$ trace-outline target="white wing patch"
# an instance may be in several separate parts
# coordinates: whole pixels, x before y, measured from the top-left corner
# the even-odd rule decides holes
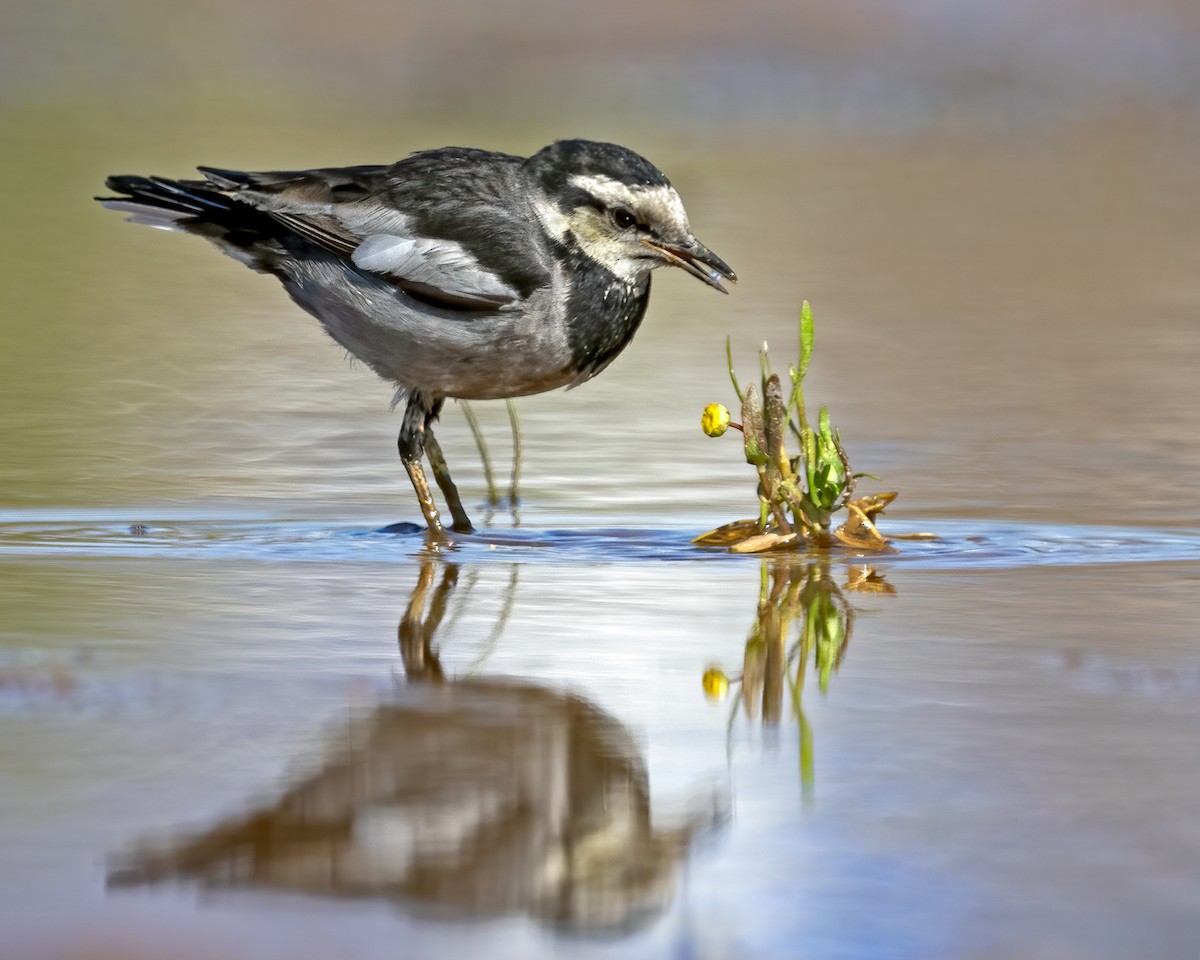
[[[482,267],[468,251],[454,241],[380,234],[368,238],[353,251],[352,260],[359,268],[440,291],[457,298],[500,304],[517,299],[518,293],[493,273]]]

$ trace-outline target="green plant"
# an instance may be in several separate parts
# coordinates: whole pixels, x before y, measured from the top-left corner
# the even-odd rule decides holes
[[[734,521],[699,537],[695,542],[707,546],[725,546],[736,552],[757,552],[774,548],[843,545],[862,550],[889,550],[890,542],[875,527],[875,518],[898,494],[886,493],[852,499],[858,478],[871,475],[853,472],[839,432],[832,424],[827,406],[820,407],[815,428],[807,416],[803,385],[814,347],[814,322],[810,304],[804,300],[800,313],[800,352],[797,364],[788,368],[788,388],[771,367],[768,346],[764,343],[760,353],[760,382],[741,387],[733,368],[731,340],[726,340],[727,370],[741,406],[741,423],[734,422],[726,406],[716,403],[707,405],[701,419],[702,430],[711,437],[723,436],[731,427],[742,432],[745,460],[756,468],[758,479],[759,517],[755,520]],[[799,453],[792,457],[785,446],[789,431],[799,443]],[[844,508],[849,516],[837,529],[831,529],[835,515]]]

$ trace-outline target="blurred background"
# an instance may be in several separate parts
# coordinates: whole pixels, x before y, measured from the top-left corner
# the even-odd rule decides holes
[[[377,463],[381,487],[356,479],[349,498],[393,496],[388,393],[361,370],[348,372],[317,331],[270,283],[226,263],[196,242],[125,227],[89,202],[112,171],[183,175],[198,163],[255,169],[390,161],[419,148],[466,143],[526,154],[561,136],[624,142],[664,167],[683,193],[697,231],[744,279],[727,301],[677,275],[660,275],[646,328],[615,368],[584,391],[528,401],[532,417],[547,408],[551,433],[529,429],[530,483],[555,468],[587,486],[595,449],[578,462],[552,429],[562,416],[582,435],[603,436],[654,397],[657,421],[619,430],[623,464],[651,459],[667,440],[673,448],[632,497],[658,513],[672,483],[721,477],[724,461],[694,435],[695,405],[722,398],[721,351],[727,333],[746,362],[763,338],[792,349],[797,305],[808,297],[817,312],[816,398],[831,403],[862,464],[908,493],[899,506],[1023,516],[1118,510],[1126,520],[1198,520],[1200,495],[1169,485],[1197,468],[1197,261],[1200,250],[1200,13],[1187,3],[1098,0],[718,4],[382,3],[28,3],[6,0],[0,8],[0,102],[4,195],[0,396],[5,447],[0,500],[24,505],[254,495],[271,473],[262,467],[299,430],[308,456],[320,456],[321,431],[338,423],[344,467]],[[294,490],[265,491],[301,495],[329,475],[324,465]],[[624,500],[635,478],[599,490]]]
[[[0,906],[0,950],[34,960],[169,957],[481,956],[1162,958],[1199,955],[1200,780],[1195,536],[1200,502],[1200,6],[1180,0],[946,0],[606,2],[0,0]],[[193,239],[127,225],[92,201],[112,172],[185,176],[196,164],[262,169],[390,162],[418,149],[457,143],[527,154],[562,136],[619,141],[652,159],[679,188],[698,234],[741,278],[727,299],[676,271],[659,271],[646,323],[624,355],[583,389],[524,399],[524,491],[515,543],[465,548],[454,563],[420,564],[417,538],[371,538],[382,525],[419,516],[396,456],[392,389],[352,363],[276,287]],[[785,570],[692,552],[688,537],[757,510],[753,479],[734,442],[700,435],[702,405],[730,399],[724,338],[745,380],[765,339],[779,368],[794,356],[801,300],[815,308],[817,345],[806,388],[810,406],[828,403],[855,465],[902,494],[883,525],[943,531],[943,545],[864,569]],[[295,828],[286,799],[337,794],[356,757],[330,729],[379,745],[381,769],[430,788],[421,798],[360,795],[363,844],[352,880],[397,904],[280,895],[195,895],[190,886],[109,889],[109,864],[143,838],[213,835],[219,843],[148,857],[130,876],[235,878],[246,837]],[[801,588],[842,611],[829,696],[800,698],[775,658],[773,716],[704,702],[699,677],[714,662],[736,675],[764,649],[781,652]],[[405,842],[431,828],[382,816],[387,803],[466,811],[457,826],[500,823],[521,842],[464,880],[450,857],[438,920],[411,913]],[[472,515],[483,514],[479,461],[459,412],[448,406],[439,433]],[[287,890],[311,890],[327,852],[322,825],[261,868]],[[503,407],[479,405],[501,477],[509,455]],[[434,710],[399,681],[415,677],[457,691]],[[570,939],[548,931],[591,919],[607,939]],[[512,797],[526,798],[537,822],[509,817]]]

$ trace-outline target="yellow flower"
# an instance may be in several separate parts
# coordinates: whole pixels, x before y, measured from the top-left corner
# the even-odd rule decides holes
[[[731,418],[729,410],[722,404],[716,403],[710,403],[704,409],[701,420],[701,428],[708,437],[719,437],[725,434],[730,424]]]
[[[703,674],[702,683],[705,694],[712,701],[719,702],[727,695],[729,687],[729,680],[725,673],[718,668],[710,668]]]

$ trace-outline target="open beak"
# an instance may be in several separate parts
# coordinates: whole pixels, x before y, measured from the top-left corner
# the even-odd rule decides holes
[[[682,244],[667,243],[647,239],[643,241],[668,263],[679,267],[722,293],[728,292],[721,282],[723,278],[733,282],[738,281],[735,272],[718,256],[693,237]]]

